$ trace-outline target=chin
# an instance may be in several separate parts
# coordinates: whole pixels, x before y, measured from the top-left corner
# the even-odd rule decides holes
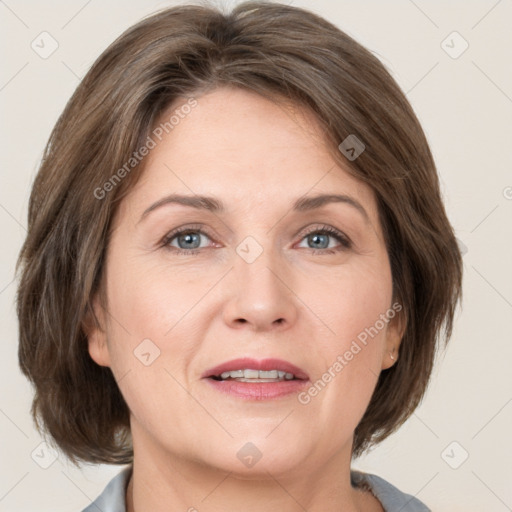
[[[233,477],[245,480],[268,479],[269,473],[273,476],[294,473],[303,470],[305,456],[303,443],[297,442],[292,445],[286,444],[283,440],[276,437],[273,442],[268,439],[260,439],[255,436],[254,441],[240,440],[230,440],[229,445],[220,446],[221,450],[218,454],[211,453],[212,458],[208,463],[220,470],[231,473]]]

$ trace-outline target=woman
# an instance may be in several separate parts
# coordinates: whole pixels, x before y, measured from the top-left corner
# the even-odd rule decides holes
[[[408,511],[428,511],[427,506],[379,477],[351,470],[351,461],[391,434],[411,415],[425,393],[442,328],[448,341],[461,288],[462,258],[442,202],[435,165],[421,126],[396,82],[373,55],[333,25],[304,9],[249,1],[225,15],[213,7],[183,6],[163,10],[127,30],[101,55],[75,92],[51,135],[30,199],[28,235],[19,258],[21,277],[18,295],[21,369],[37,388],[32,411],[36,423],[73,462],[129,464],[86,511],[235,510]]]

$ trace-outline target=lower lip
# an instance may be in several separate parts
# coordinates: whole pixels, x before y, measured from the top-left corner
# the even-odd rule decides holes
[[[209,378],[205,379],[214,389],[234,397],[256,400],[265,400],[283,397],[293,394],[298,393],[306,387],[308,382],[307,380],[287,380],[276,382],[252,383],[239,382],[234,380],[226,381],[220,381]]]

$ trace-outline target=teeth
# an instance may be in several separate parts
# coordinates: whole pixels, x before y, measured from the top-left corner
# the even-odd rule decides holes
[[[275,370],[266,371],[249,369],[242,369],[244,370],[227,371],[222,373],[220,376],[223,380],[230,378],[235,379],[245,379],[242,381],[262,381],[264,382],[268,380],[292,380],[295,376],[291,373]]]

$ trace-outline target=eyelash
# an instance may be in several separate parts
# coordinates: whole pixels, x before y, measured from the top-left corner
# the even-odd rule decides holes
[[[314,233],[317,234],[328,235],[336,239],[341,244],[339,247],[328,249],[308,249],[314,254],[320,253],[324,255],[329,254],[334,254],[340,251],[349,249],[353,246],[351,242],[346,236],[336,229],[327,225],[325,225],[320,228],[314,227],[310,229],[302,235],[301,240]],[[161,243],[162,246],[171,250],[177,254],[184,255],[195,255],[200,253],[204,248],[189,249],[187,250],[178,248],[170,245],[170,242],[175,238],[182,234],[191,233],[199,233],[206,236],[211,239],[212,237],[199,226],[190,226],[186,227],[178,228],[165,236]]]

